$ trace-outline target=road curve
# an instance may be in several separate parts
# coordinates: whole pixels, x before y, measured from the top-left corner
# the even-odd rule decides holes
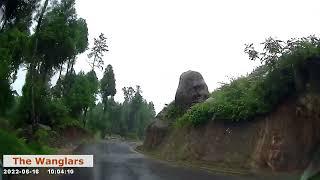
[[[79,154],[94,154],[94,168],[88,168],[76,169],[74,175],[60,177],[61,180],[249,180],[266,179],[262,178],[241,176],[235,176],[209,173],[205,171],[198,170],[181,167],[172,166],[165,163],[154,160],[132,150],[132,146],[130,143],[118,141],[107,141],[96,144],[86,145],[79,148]]]

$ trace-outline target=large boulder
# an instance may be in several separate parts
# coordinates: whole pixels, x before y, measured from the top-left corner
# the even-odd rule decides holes
[[[175,100],[174,105],[180,107],[184,109],[189,108],[192,104],[205,101],[209,97],[209,93],[208,88],[201,74],[197,72],[193,71],[188,71],[183,73],[180,77],[179,85],[176,93]],[[169,120],[167,115],[168,113],[168,108],[170,105],[164,108],[156,117],[152,123],[147,127],[146,132],[146,137],[144,143],[144,148],[149,149],[153,149],[157,147],[162,143],[169,133],[170,120]]]
[[[199,72],[189,70],[189,71],[183,73],[180,77],[178,89],[177,89],[175,97],[175,103],[176,105],[181,107],[186,108],[190,107],[192,104],[202,102],[206,100],[209,96],[209,93],[207,85],[204,80],[202,76]]]

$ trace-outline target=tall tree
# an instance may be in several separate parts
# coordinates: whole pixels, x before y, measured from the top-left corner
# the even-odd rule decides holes
[[[74,79],[72,84],[70,88],[64,98],[67,106],[70,110],[71,111],[71,115],[75,118],[82,118],[84,126],[86,124],[85,117],[87,112],[89,108],[94,106],[95,105],[96,97],[96,93],[95,93],[97,88],[92,86],[97,86],[97,80],[92,79],[97,77],[94,76],[96,75],[91,72],[90,72],[86,74],[84,72],[80,72],[79,74],[73,76]],[[92,82],[92,81],[96,81],[96,82]]]
[[[8,30],[1,33],[0,34],[0,90],[0,114],[2,114],[9,108],[12,103],[13,99],[13,94],[10,85],[15,81],[17,72],[19,68],[20,64],[24,62],[26,56],[26,52],[28,43],[28,35],[26,32],[22,32],[15,28]]]
[[[92,68],[92,70],[93,72],[95,67],[103,69],[104,62],[102,59],[103,55],[104,57],[104,52],[106,52],[108,51],[107,47],[108,48],[106,41],[106,38],[103,33],[101,33],[98,38],[94,38],[94,44],[92,48],[91,47],[91,51],[88,55],[89,60],[89,64]]]
[[[107,102],[108,102],[108,98],[109,96],[114,97],[114,96],[116,93],[116,89],[115,78],[113,70],[113,67],[109,64],[105,70],[104,73],[104,75],[100,82],[100,91],[102,99],[103,104],[104,106],[104,110],[106,110]]]
[[[62,64],[63,64],[85,50],[88,44],[87,39],[88,32],[87,31],[87,26],[84,20],[78,18],[75,9],[75,0],[64,0],[54,3],[48,12],[49,0],[46,0],[44,5],[39,15],[38,22],[35,32],[31,37],[31,42],[33,51],[32,52],[28,62],[29,66],[28,70],[29,78],[27,78],[26,84],[24,90],[24,96],[29,94],[30,98],[25,96],[25,100],[29,100],[29,103],[25,102],[26,107],[24,108],[30,109],[30,119],[32,119],[32,123],[35,127],[41,118],[41,107],[44,107],[47,101],[42,101],[44,97],[49,95],[49,85],[50,79],[55,70],[60,70]]]
[[[5,28],[10,28],[14,26],[18,28],[19,30],[24,31],[29,31],[29,27],[31,26],[32,22],[32,16],[33,14],[36,10],[39,4],[40,0],[2,0],[4,1],[0,1],[0,25],[1,31],[5,30]]]
[[[26,95],[30,95],[31,104],[31,108],[30,117],[32,121],[32,125],[33,129],[34,130],[36,126],[39,121],[36,111],[36,107],[35,102],[36,99],[35,94],[36,69],[37,63],[37,59],[36,57],[38,45],[38,36],[43,18],[44,15],[46,11],[47,7],[49,3],[49,0],[46,0],[40,12],[39,17],[34,35],[34,42],[33,51],[30,59],[30,63],[28,71],[29,71],[30,79],[28,78],[26,78],[26,80],[30,80],[29,85],[26,83],[25,87],[30,87],[31,94],[25,93],[23,94]],[[25,97],[25,99],[28,99],[28,97]]]
[[[30,32],[29,31],[31,25],[32,19],[32,15],[36,10],[39,1],[37,0],[22,1],[18,0],[5,0],[0,2],[0,68],[0,90],[1,94],[0,101],[0,114],[5,112],[9,107],[13,100],[13,92],[10,86],[15,80],[20,65],[25,62],[28,53],[30,40],[29,37]]]
[[[123,103],[130,103],[134,96],[135,92],[134,88],[130,87],[123,87],[122,89],[124,96],[125,102]]]

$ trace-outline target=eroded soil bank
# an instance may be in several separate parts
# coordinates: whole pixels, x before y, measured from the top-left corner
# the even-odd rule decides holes
[[[217,120],[201,127],[187,127],[178,129],[173,127],[164,134],[157,131],[149,131],[143,147],[147,151],[156,153],[165,160],[197,162],[225,168],[244,169],[255,171],[299,172],[305,169],[312,159],[313,153],[317,150],[320,139],[320,132],[318,127],[320,127],[320,95],[310,93],[288,99],[282,103],[271,113],[263,117],[258,117],[250,122],[232,123],[224,122]]]

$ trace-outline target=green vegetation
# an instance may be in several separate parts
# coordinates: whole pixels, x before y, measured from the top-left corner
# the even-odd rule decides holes
[[[18,139],[16,134],[10,133],[6,131],[2,130],[0,130],[0,144],[4,145],[0,147],[0,156],[8,154],[12,155],[17,154],[22,154],[26,155],[31,154],[50,154],[55,152],[56,150],[45,145],[41,145],[35,142],[27,144],[24,139],[19,138]]]
[[[309,60],[320,55],[320,40],[313,36],[300,39],[293,39],[286,42],[281,41],[270,38],[263,43],[263,51],[260,53],[254,49],[253,44],[247,45],[245,51],[249,56],[251,60],[259,60],[263,64],[251,73],[251,74],[234,79],[228,84],[224,84],[211,94],[211,98],[206,102],[195,105],[188,110],[182,117],[177,119],[177,126],[191,125],[196,126],[215,120],[232,121],[246,121],[251,120],[255,117],[272,111],[283,99],[298,93],[304,86],[298,83],[300,79],[304,76],[306,65]]]
[[[98,104],[89,112],[87,117],[88,127],[96,132],[99,131],[102,137],[108,135],[116,134],[132,139],[144,138],[145,129],[149,122],[154,118],[155,114],[154,106],[152,102],[148,102],[143,98],[141,94],[141,90],[138,85],[135,90],[131,87],[123,88],[123,91],[125,100],[122,104],[114,101],[113,97],[109,98]]]
[[[108,65],[104,72],[104,75],[102,79],[101,78],[100,89],[102,99],[102,103],[103,103],[105,109],[108,105],[108,100],[111,95],[111,98],[112,100],[116,93],[116,91],[115,76],[113,71],[113,67],[110,65]]]
[[[176,103],[172,102],[166,107],[167,109],[167,113],[165,113],[166,117],[165,119],[169,120],[170,121],[180,118],[186,111],[187,110],[183,108],[176,105],[174,104]]]
[[[320,180],[320,175],[318,174],[316,175],[309,179],[312,180]]]
[[[100,81],[96,74],[96,70],[104,70],[104,53],[108,51],[107,38],[101,33],[94,41],[92,47],[88,48],[88,31],[86,20],[78,17],[75,6],[75,0],[64,0],[58,1],[48,0],[10,1],[0,1],[0,7],[4,9],[4,17],[0,19],[0,153],[13,154],[50,153],[55,151],[47,146],[58,144],[59,135],[69,128],[75,127],[84,132],[90,132],[104,136],[108,134],[118,134],[143,138],[145,125],[154,117],[154,108],[152,102],[148,102],[142,97],[140,86],[135,90],[131,88],[124,88],[126,93],[124,103],[115,102],[113,98],[116,92],[115,76],[111,65],[107,66],[103,77]],[[88,50],[88,62],[92,68],[90,72],[75,72],[74,67],[77,60],[76,56]],[[22,66],[27,72],[21,96],[10,87],[16,80],[18,71]],[[59,77],[56,83],[52,80],[55,75]]]
[[[0,130],[0,143],[4,146],[1,146],[0,151],[0,155],[2,158],[2,155],[10,153],[11,154],[31,154],[32,152],[32,150],[25,144],[24,140],[20,139],[17,138],[16,135],[12,134],[10,134],[7,132]]]

